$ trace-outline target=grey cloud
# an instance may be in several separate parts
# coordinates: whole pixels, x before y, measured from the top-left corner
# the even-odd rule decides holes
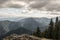
[[[17,0],[20,1],[39,1],[37,0]]]
[[[31,4],[30,7],[33,8],[40,8],[46,5],[47,2],[44,0],[13,0],[15,1],[19,1],[30,2],[35,1],[36,3],[35,4]],[[8,5],[5,7],[10,7],[17,8],[21,8],[22,6],[18,4],[13,4],[15,5]],[[9,2],[11,0],[0,0],[0,8],[5,6],[3,6],[1,5],[6,3],[4,2]]]
[[[16,4],[15,4],[11,4],[7,7],[14,8],[20,8],[24,6]]]
[[[60,4],[49,4],[46,6],[44,7],[49,11],[54,11],[52,10],[60,11]]]
[[[4,4],[10,0],[0,0],[0,8],[3,8],[3,4]]]
[[[19,8],[23,7],[23,6],[19,4],[14,4],[9,2],[12,0],[0,0],[0,8],[5,8],[3,7],[8,8],[6,7],[13,8]],[[8,4],[4,4],[7,2],[8,2]]]
[[[2,4],[8,1],[9,0],[0,0],[0,4]]]
[[[31,8],[35,8],[38,9],[45,6],[46,4],[47,6],[48,1],[47,0],[43,1],[45,0],[41,0],[37,1],[33,4],[30,5]]]
[[[36,1],[46,1],[44,0],[16,0],[19,1],[29,2]]]
[[[60,6],[59,8],[57,7],[58,8],[52,7],[46,9],[49,11],[54,11],[52,10],[60,11]]]
[[[35,8],[35,9],[42,9],[42,8],[45,8],[46,10],[48,10],[48,11],[53,11],[53,10],[60,11],[60,3],[57,2],[58,0],[56,1],[56,3],[54,2],[52,3],[53,0],[35,0],[36,1],[35,3],[30,5],[31,8]],[[33,0],[34,1],[34,0]],[[44,9],[43,10],[44,10]]]
[[[35,9],[39,9],[45,8],[47,10],[51,11],[54,10],[60,11],[60,4],[58,5],[55,3],[56,4],[50,3],[54,0],[13,0],[16,1],[23,1],[28,3],[29,5],[28,1],[29,2],[35,1],[35,3],[33,3],[30,5],[28,6],[31,8]],[[7,1],[8,3],[9,4],[5,6],[7,7],[12,8],[20,8],[24,6],[17,4],[10,4],[9,1],[12,1],[10,0],[0,0],[0,8],[3,8],[4,7],[3,4],[4,6]],[[52,6],[52,4],[53,4],[53,5]],[[43,9],[43,10],[44,10],[44,9]]]
[[[55,10],[60,11],[60,4],[58,3],[59,4],[54,3],[56,2],[52,3],[53,0],[32,0],[37,2],[35,2],[35,3],[30,5],[31,8],[39,9],[45,8],[47,10],[51,11]],[[59,0],[57,0],[57,1],[58,1]],[[44,10],[45,9],[43,9],[43,10]]]

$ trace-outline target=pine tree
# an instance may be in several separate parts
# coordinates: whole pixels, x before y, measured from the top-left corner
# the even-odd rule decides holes
[[[39,27],[37,27],[36,32],[36,36],[41,37],[41,32]]]
[[[60,35],[59,37],[60,31],[59,33],[60,29],[60,22],[58,21],[58,17],[56,17],[55,28],[55,39],[58,40],[59,40],[59,39]]]
[[[55,29],[54,32],[55,30],[54,34],[55,33],[54,37],[55,35],[54,39],[58,39],[57,38],[58,34],[57,36],[58,32],[57,34],[58,28],[57,29],[58,24],[57,26],[58,22],[58,17],[56,17],[55,25]]]
[[[56,17],[56,21],[55,24],[59,23],[58,22],[58,17]]]
[[[57,32],[56,34],[57,28],[56,29],[58,22],[58,18],[57,16],[55,22],[54,26],[53,37],[55,40],[56,38],[57,34],[56,36]]]
[[[47,38],[51,38],[52,39],[53,38],[53,34],[54,24],[52,18],[51,21],[50,21],[48,29],[46,29],[43,33],[44,37]]]
[[[32,34],[38,37],[41,37],[41,32],[39,27],[37,27],[36,32],[35,32]]]
[[[53,19],[51,19],[48,30],[47,34],[48,36],[48,38],[53,38],[53,28],[54,24],[52,20]]]
[[[58,40],[60,39],[59,36],[60,38],[60,22],[58,22],[55,27],[55,39]]]

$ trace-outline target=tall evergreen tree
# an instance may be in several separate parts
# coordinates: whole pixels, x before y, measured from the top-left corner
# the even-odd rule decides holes
[[[58,22],[58,17],[56,17],[56,21],[55,24],[59,23]]]
[[[53,28],[54,24],[52,20],[53,19],[51,19],[48,30],[48,35],[47,33],[48,37],[49,38],[53,38]]]
[[[58,25],[58,17],[56,17],[55,24],[55,28],[54,32],[55,30],[54,34],[55,33],[54,37],[55,36],[54,38],[57,39],[57,35],[56,35],[58,30],[57,25],[58,27],[57,23]]]
[[[53,39],[55,39],[57,35],[56,36],[57,32],[56,34],[57,28],[56,29],[58,22],[58,17],[56,17],[56,18],[53,31]]]
[[[60,22],[58,21],[58,17],[56,17],[55,28],[55,39],[58,40],[59,40],[59,39],[60,35],[59,37],[60,31],[59,33],[60,29]]]
[[[36,31],[32,34],[36,36],[38,37],[41,37],[41,32],[39,27],[37,27]]]
[[[41,37],[41,32],[39,27],[37,27],[36,32],[36,36]]]

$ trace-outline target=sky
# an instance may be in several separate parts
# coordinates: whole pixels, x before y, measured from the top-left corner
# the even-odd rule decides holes
[[[38,18],[45,17],[50,18],[60,16],[60,0],[0,0],[0,17],[3,18],[9,18],[22,17],[40,17]]]

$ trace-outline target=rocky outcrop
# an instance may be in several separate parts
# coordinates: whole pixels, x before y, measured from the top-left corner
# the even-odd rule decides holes
[[[11,35],[3,39],[4,40],[51,40],[49,39],[41,38],[31,35],[24,34],[22,35],[18,35],[14,34],[12,35]]]
[[[25,34],[21,35],[18,35],[15,34],[11,35],[3,39],[4,40],[40,40],[40,38],[33,36]]]

